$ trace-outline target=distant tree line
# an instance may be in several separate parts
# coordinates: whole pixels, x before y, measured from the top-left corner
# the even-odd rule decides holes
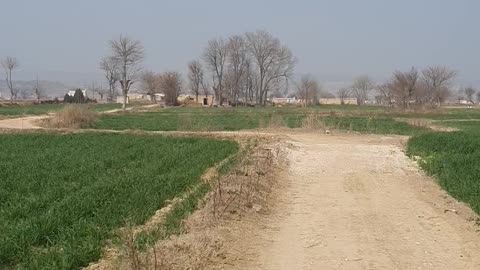
[[[229,37],[210,40],[199,60],[191,61],[188,66],[189,73],[188,78],[190,87],[197,100],[199,96],[213,94],[215,98],[215,103],[220,106],[227,102],[233,105],[247,104],[266,105],[269,97],[276,91],[286,91],[289,80],[292,76],[296,60],[289,48],[282,44],[279,39],[274,37],[266,31],[258,31]]]
[[[364,105],[376,91],[375,99],[377,103],[392,106],[396,106],[404,109],[408,109],[420,107],[437,107],[444,103],[452,94],[453,83],[458,73],[444,66],[430,66],[420,71],[413,67],[407,71],[395,71],[392,76],[387,82],[378,85],[368,76],[361,76],[356,78],[350,87],[342,88],[337,91],[337,95],[343,104],[345,99],[351,97],[356,98],[358,105]],[[473,103],[473,97],[476,91],[472,87],[465,89],[466,94]]]

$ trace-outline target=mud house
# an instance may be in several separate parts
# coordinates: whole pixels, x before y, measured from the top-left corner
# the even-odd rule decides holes
[[[179,103],[189,103],[193,102],[203,106],[213,106],[215,100],[214,95],[199,95],[198,97],[198,102],[195,95],[187,94],[185,95],[180,95],[178,98]]]
[[[152,97],[150,95],[142,93],[130,93],[128,94],[127,95],[127,104],[130,102],[145,102],[152,101]],[[165,95],[161,93],[157,93],[155,94],[154,94],[156,103],[157,102],[163,102],[165,98]],[[123,103],[123,95],[121,95],[116,97],[116,103]]]
[[[272,100],[272,104],[275,106],[276,105],[282,105],[295,104],[299,104],[300,102],[300,100],[295,97],[287,98],[275,98],[275,96]]]
[[[339,98],[320,98],[318,102],[322,105],[342,105],[342,100]],[[357,98],[347,98],[343,99],[343,104],[346,105],[357,105]]]

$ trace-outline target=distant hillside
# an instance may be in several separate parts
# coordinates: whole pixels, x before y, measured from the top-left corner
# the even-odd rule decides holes
[[[50,98],[59,97],[63,97],[66,92],[73,87],[63,83],[54,81],[50,81],[41,80],[39,83],[40,88],[43,92],[45,96]],[[33,96],[33,91],[36,81],[16,81],[15,83],[16,87],[22,91],[26,92],[29,96]],[[7,87],[5,80],[0,80],[0,97],[6,98],[10,97],[10,93]]]

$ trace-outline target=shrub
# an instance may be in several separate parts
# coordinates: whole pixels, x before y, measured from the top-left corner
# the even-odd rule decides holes
[[[46,120],[46,126],[53,128],[83,128],[90,127],[97,119],[97,113],[91,109],[91,107],[84,105],[67,105],[61,111],[57,112],[55,116]]]

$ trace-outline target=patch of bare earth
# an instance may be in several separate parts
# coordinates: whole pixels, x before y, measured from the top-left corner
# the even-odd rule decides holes
[[[251,224],[242,225],[249,229],[247,234],[239,234],[232,242],[237,249],[237,257],[227,269],[480,269],[480,249],[479,218],[467,206],[454,200],[416,166],[401,150],[406,138],[398,136],[349,135],[335,136],[312,134],[290,134],[294,146],[288,153],[289,169],[279,180],[283,187],[277,190],[276,203],[269,214]]]
[[[0,129],[41,129],[42,127],[38,125],[38,121],[44,120],[45,119],[49,117],[50,116],[46,116],[42,115],[43,116],[32,116],[16,118],[9,118],[1,120],[0,121]]]

